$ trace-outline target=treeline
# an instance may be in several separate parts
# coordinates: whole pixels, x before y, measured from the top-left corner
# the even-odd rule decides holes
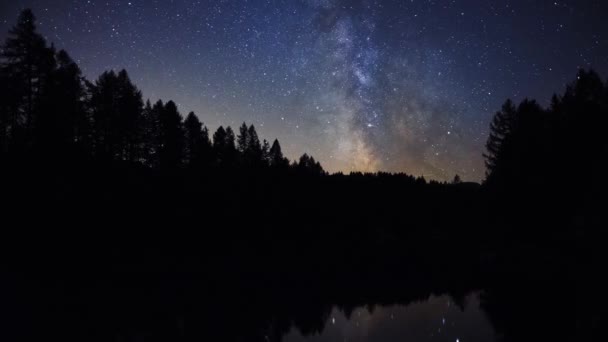
[[[94,165],[92,169],[99,170],[99,165],[117,165],[132,170],[165,174],[225,176],[235,174],[276,176],[280,175],[327,175],[320,163],[306,153],[293,163],[284,157],[278,139],[271,143],[259,137],[254,126],[243,123],[236,132],[230,127],[220,127],[212,134],[192,111],[183,119],[174,101],[152,103],[144,100],[141,92],[133,83],[125,70],[104,72],[95,82],[86,81],[78,66],[64,50],[56,51],[36,30],[34,14],[29,10],[23,10],[2,49],[0,56],[0,160],[5,165],[27,165],[32,160],[55,166],[79,163]],[[604,130],[608,125],[608,87],[594,71],[581,70],[576,79],[562,95],[554,95],[549,108],[543,108],[533,100],[526,99],[517,105],[508,100],[492,121],[485,155],[487,174],[483,190],[497,202],[488,206],[500,218],[539,213],[538,204],[547,210],[568,209],[578,216],[597,218],[597,204],[607,188],[608,140],[604,139]],[[370,174],[352,173],[348,176],[338,174],[329,178],[326,193],[333,186],[368,184],[396,184],[412,191],[417,184],[439,183],[402,174]],[[515,210],[504,210],[515,203],[522,204]],[[457,175],[452,183],[463,183]],[[467,188],[468,184],[460,184],[459,188]]]
[[[141,91],[133,84],[125,70],[105,72],[92,83],[84,78],[78,66],[64,50],[57,51],[53,45],[49,46],[43,37],[36,31],[35,18],[31,10],[23,10],[2,49],[0,65],[0,158],[10,160],[37,157],[61,161],[73,159],[136,163],[155,169],[170,171],[184,168],[195,169],[210,168],[229,169],[240,168],[259,170],[267,168],[317,175],[325,174],[321,165],[311,156],[305,154],[292,163],[284,157],[278,139],[271,144],[259,138],[254,126],[243,123],[237,135],[230,127],[219,127],[212,135],[192,111],[184,119],[173,101],[144,102]]]
[[[604,183],[608,162],[608,140],[604,139],[605,129],[608,123],[608,88],[595,71],[580,70],[575,81],[567,86],[563,95],[553,95],[550,108],[543,108],[534,100],[526,99],[516,106],[511,100],[507,100],[500,111],[496,113],[491,124],[490,136],[486,145],[487,151],[485,155],[487,171],[487,184],[492,186],[509,187],[526,187],[562,183],[567,180],[588,181],[594,183]]]
[[[495,327],[505,341],[562,339],[567,340],[586,340],[599,333],[605,325],[605,316],[597,306],[597,302],[606,302],[604,290],[608,285],[600,270],[604,268],[606,259],[605,232],[607,227],[606,208],[608,189],[608,142],[605,131],[608,126],[608,83],[592,70],[580,70],[574,81],[568,85],[563,93],[554,95],[547,109],[527,98],[517,105],[508,99],[492,120],[485,156],[487,173],[484,189],[488,196],[486,207],[490,220],[487,224],[493,235],[503,237],[504,251],[500,253],[504,262],[496,263],[497,275],[486,290],[487,296],[483,305]],[[555,324],[570,328],[555,330]]]
[[[535,100],[525,99],[518,106],[508,99],[491,121],[490,134],[486,145],[487,151],[484,155],[487,169],[486,187],[499,201],[492,209],[503,218],[519,219],[521,215],[539,217],[539,227],[549,227],[552,219],[565,221],[569,226],[587,227],[591,225],[600,225],[602,217],[601,203],[608,190],[608,141],[605,137],[605,129],[608,125],[608,83],[603,82],[594,70],[580,70],[574,82],[567,86],[563,94],[553,96],[549,108],[543,108]]]

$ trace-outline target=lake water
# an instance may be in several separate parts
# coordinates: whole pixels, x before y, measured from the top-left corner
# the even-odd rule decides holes
[[[311,336],[304,336],[294,327],[282,341],[289,342],[370,341],[443,341],[460,342],[495,341],[495,334],[491,325],[485,314],[480,307],[480,293],[474,293],[465,297],[464,308],[459,307],[449,295],[436,296],[432,295],[425,301],[415,302],[405,306],[398,305],[372,308],[356,308],[349,317],[341,310],[335,307],[326,321],[325,327],[321,334],[315,334]]]

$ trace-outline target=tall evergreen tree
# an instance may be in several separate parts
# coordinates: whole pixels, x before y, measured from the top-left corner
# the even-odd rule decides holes
[[[161,127],[161,123],[160,119],[165,106],[162,100],[158,100],[153,106],[148,100],[143,111],[143,127],[142,154],[144,163],[153,168],[160,168],[160,153],[162,145]]]
[[[91,143],[91,124],[85,108],[85,95],[84,80],[80,69],[65,51],[61,50],[57,54],[57,68],[53,74],[41,100],[42,110],[37,124],[38,136],[45,148],[63,151],[76,147],[82,153],[90,153]]]
[[[568,176],[583,179],[594,180],[601,183],[608,169],[608,140],[599,138],[605,136],[605,131],[608,124],[608,86],[604,83],[596,72],[592,70],[580,70],[574,83],[568,86],[561,100],[558,113],[560,130],[555,135],[562,138],[557,140],[558,149],[554,152],[555,158],[561,160],[563,169],[567,171]],[[567,163],[562,163],[566,159],[571,161]]]
[[[515,124],[517,111],[511,100],[507,100],[502,106],[502,110],[496,113],[490,125],[490,133],[486,145],[487,152],[483,155],[484,157],[487,171],[486,176],[488,181],[494,176],[500,173],[501,162],[505,159],[503,156],[510,147],[510,135]]]
[[[221,127],[220,125],[216,131],[213,136],[213,146],[216,151],[220,151],[224,149],[225,148],[226,136],[226,132],[222,125]]]
[[[176,104],[172,101],[168,101],[165,105],[160,117],[160,129],[161,141],[159,154],[160,168],[166,170],[174,170],[181,166],[183,159],[185,135],[184,137],[183,119],[177,108]]]
[[[141,156],[141,152],[139,148],[143,133],[142,129],[143,119],[143,100],[141,91],[131,82],[127,72],[123,69],[118,73],[119,97],[118,109],[120,113],[119,128],[120,129],[121,149],[122,159],[130,161],[135,161],[139,160]]]
[[[270,146],[267,140],[265,139],[263,140],[262,149],[262,157],[263,163],[265,166],[269,166],[270,164]]]
[[[209,129],[203,124],[201,132],[200,143],[200,147],[201,167],[210,167],[213,163],[214,157],[212,144],[209,135]]]
[[[231,127],[228,126],[226,129],[225,145],[227,149],[228,150],[233,152],[236,151],[235,139],[235,135],[234,132]]]
[[[237,147],[239,152],[244,155],[247,151],[249,148],[249,131],[247,126],[245,122],[243,122],[243,123],[239,128],[239,133],[237,137]]]
[[[248,140],[247,144],[247,148],[244,154],[244,159],[247,166],[254,167],[260,167],[263,163],[263,155],[262,146],[260,142],[259,138],[254,126],[250,125],[247,131]]]
[[[84,79],[81,71],[77,64],[73,61],[67,52],[60,50],[57,56],[58,63],[57,80],[58,88],[63,89],[62,102],[63,111],[65,111],[69,127],[69,132],[66,132],[66,138],[70,141],[76,143],[80,149],[90,153],[91,143],[91,122],[85,108],[85,92]]]
[[[227,167],[236,167],[238,160],[238,152],[236,146],[236,140],[235,134],[231,127],[228,126],[226,129],[226,140],[225,144],[226,148],[225,153],[225,158],[224,162]]]
[[[248,148],[251,152],[252,153],[256,154],[260,154],[259,157],[261,157],[261,144],[258,135],[254,126],[255,125],[250,125],[249,129],[248,130]]]
[[[143,132],[143,103],[142,94],[131,81],[126,71],[122,70],[117,75],[114,71],[104,72],[95,83],[89,86],[91,95],[90,104],[92,110],[94,126],[96,151],[97,155],[112,159],[134,161],[139,160],[141,156],[140,149]]]
[[[190,112],[184,121],[185,135],[185,160],[187,165],[191,167],[201,167],[204,158],[203,153],[205,153],[204,149],[205,139],[203,131],[203,125],[198,118],[193,112]]]
[[[215,157],[215,164],[220,166],[224,166],[226,158],[227,150],[227,136],[226,131],[222,125],[216,131],[213,136],[213,149]]]
[[[235,136],[233,131],[230,126],[225,129],[221,126],[216,130],[213,136],[213,149],[215,157],[215,164],[224,168],[233,168],[236,164],[238,151],[237,151],[235,143]]]
[[[279,141],[275,139],[269,151],[269,160],[270,166],[277,168],[287,168],[289,165],[289,161],[283,155],[281,147]]]
[[[32,144],[34,137],[34,129],[37,119],[37,113],[40,109],[39,102],[43,90],[48,88],[47,84],[55,66],[54,50],[48,47],[44,38],[37,32],[35,23],[36,19],[31,10],[27,9],[20,14],[16,25],[9,31],[9,35],[1,50],[1,63],[2,77],[10,86],[10,98],[4,106],[3,123],[4,127],[1,129],[8,140],[13,140],[14,144],[19,145]]]
[[[141,156],[141,160],[145,165],[152,166],[152,153],[154,146],[154,142],[152,138],[153,133],[154,121],[153,114],[152,105],[149,99],[145,103],[144,107],[142,111],[142,125]]]
[[[0,157],[8,155],[9,151],[11,151],[11,147],[15,142],[15,131],[18,130],[18,110],[19,104],[15,90],[12,86],[9,78],[4,69],[0,68]]]

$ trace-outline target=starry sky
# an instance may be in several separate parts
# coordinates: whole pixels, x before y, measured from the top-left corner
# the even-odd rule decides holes
[[[459,174],[464,180],[479,181],[485,176],[482,155],[492,115],[508,97],[518,101],[531,96],[546,105],[552,93],[561,92],[580,67],[593,67],[603,76],[608,76],[608,1],[600,0],[535,1],[521,0],[204,0],[0,0],[0,39],[4,40],[22,8],[31,7],[38,18],[38,30],[58,48],[67,49],[91,81],[105,70],[126,68],[147,99],[175,100],[183,114],[193,110],[213,132],[219,125],[238,127],[243,121],[256,125],[259,134],[268,140],[279,139],[287,156],[293,159],[305,152],[314,155],[329,172],[376,171],[406,172],[429,179],[448,180]]]

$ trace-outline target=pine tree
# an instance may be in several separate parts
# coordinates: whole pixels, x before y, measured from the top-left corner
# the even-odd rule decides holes
[[[270,166],[277,168],[287,168],[289,165],[289,161],[283,155],[281,147],[279,141],[275,139],[269,151],[269,160]]]
[[[141,131],[142,129],[141,150],[141,161],[146,165],[152,167],[152,160],[154,145],[154,141],[152,137],[154,136],[154,124],[155,120],[153,116],[153,110],[152,105],[149,99],[146,102],[142,111],[142,124]]]
[[[160,131],[161,141],[159,155],[160,167],[164,170],[174,170],[180,167],[182,163],[184,150],[184,139],[183,119],[177,108],[176,104],[172,101],[168,101],[165,105],[160,117]]]
[[[226,148],[230,151],[236,151],[235,139],[235,135],[234,132],[231,127],[227,127],[226,130],[225,144]]]
[[[200,146],[201,166],[204,167],[210,167],[213,163],[213,151],[212,144],[209,137],[209,129],[203,124],[201,132],[200,142]]]
[[[270,146],[267,140],[265,139],[263,140],[262,149],[262,158],[264,166],[269,166],[270,164]]]
[[[222,125],[221,127],[220,125],[216,131],[213,136],[213,147],[218,151],[224,150],[225,149],[226,137],[226,132]]]
[[[93,114],[96,150],[97,156],[118,160],[136,161],[140,159],[142,154],[139,148],[143,139],[144,126],[142,94],[131,81],[126,71],[122,70],[117,75],[114,71],[104,72],[93,85],[89,86],[91,95],[90,104]]]
[[[40,108],[39,103],[42,91],[48,88],[47,84],[55,66],[54,50],[48,47],[44,38],[37,32],[35,23],[36,19],[31,10],[27,9],[21,12],[16,25],[9,32],[9,36],[1,50],[1,67],[3,77],[10,86],[10,100],[4,105],[3,124],[2,130],[7,139],[18,145],[32,144],[34,140],[34,129],[37,119],[37,112]]]
[[[227,150],[227,135],[226,131],[222,125],[216,131],[213,136],[213,142],[214,164],[220,166],[224,166],[226,158]]]
[[[202,158],[203,128],[202,124],[196,115],[191,111],[187,116],[184,122],[185,136],[185,161],[188,166],[193,167],[201,166]]]
[[[57,68],[48,87],[44,92],[42,105],[45,110],[41,113],[37,128],[39,132],[38,137],[46,147],[61,150],[76,148],[82,153],[90,154],[91,142],[91,123],[85,108],[85,95],[84,80],[80,69],[65,51],[61,50],[57,54]]]
[[[237,137],[237,146],[238,150],[241,154],[245,154],[248,151],[249,147],[249,131],[247,126],[245,122],[243,122],[243,123],[239,128],[239,134]]]
[[[12,108],[11,103],[14,98],[10,93],[11,88],[8,80],[5,74],[1,68],[0,71],[0,160],[8,154],[9,149],[10,133],[11,129],[10,120],[10,113],[13,112]]]
[[[511,100],[507,100],[502,106],[502,110],[496,113],[490,125],[490,134],[487,141],[486,146],[487,153],[484,154],[485,164],[487,169],[486,176],[488,180],[497,172],[499,172],[503,156],[508,146],[511,133],[515,124],[517,111]]]
[[[256,154],[261,154],[261,146],[259,138],[255,128],[255,127],[251,124],[248,130],[248,149],[251,153]]]
[[[122,159],[130,161],[136,161],[140,159],[141,155],[139,148],[143,132],[142,128],[143,120],[142,116],[143,108],[143,101],[141,92],[131,81],[125,69],[119,71],[118,78],[119,91],[118,96],[119,101],[118,105],[119,115],[120,143]]]
[[[250,125],[248,129],[248,144],[247,149],[245,152],[245,160],[247,165],[251,167],[260,167],[263,163],[263,153],[261,144],[258,135],[254,126]]]
[[[117,126],[118,116],[117,110],[115,106],[118,88],[116,74],[112,71],[106,71],[100,75],[94,84],[90,83],[88,84],[90,96],[89,104],[91,109],[93,121],[95,156],[99,158],[108,159],[113,159],[117,153],[118,140],[115,127]]]

